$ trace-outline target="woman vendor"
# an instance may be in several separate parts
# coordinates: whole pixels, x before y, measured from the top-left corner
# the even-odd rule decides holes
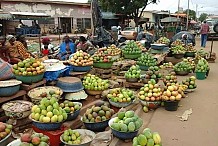
[[[69,36],[65,36],[62,43],[60,47],[60,51],[58,55],[59,59],[62,60],[67,60],[71,54],[75,53],[76,52],[74,43],[71,41],[70,40]]]
[[[8,35],[7,38],[8,43],[7,43],[6,47],[9,52],[9,54],[11,61],[15,63],[20,61],[23,60],[24,60],[31,57],[31,54],[27,52],[26,48],[24,46],[21,42],[17,41],[16,40],[14,36],[12,35]]]
[[[77,49],[80,50],[81,50],[88,53],[88,50],[89,52],[92,47],[93,49],[93,46],[91,42],[86,40],[87,39],[83,36],[81,36],[79,40],[81,42],[77,45]]]
[[[6,40],[5,36],[0,36],[0,58],[7,62],[10,62],[9,53],[6,48],[5,42],[6,44]]]

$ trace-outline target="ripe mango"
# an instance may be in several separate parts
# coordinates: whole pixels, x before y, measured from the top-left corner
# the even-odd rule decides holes
[[[134,117],[134,111],[128,111],[125,113],[125,117],[130,118]]]

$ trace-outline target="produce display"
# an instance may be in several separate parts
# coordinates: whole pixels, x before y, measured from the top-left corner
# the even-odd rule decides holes
[[[41,62],[36,60],[37,59],[31,58],[27,58],[29,59],[26,59],[22,61],[21,60],[18,64],[14,64],[13,67],[12,71],[15,75],[26,76],[32,76],[41,74],[45,72],[45,67]]]
[[[184,44],[180,39],[176,39],[171,45],[172,46],[184,46]]]
[[[119,112],[117,116],[117,117],[114,118],[113,123],[109,126],[113,129],[117,131],[124,132],[132,132],[136,131],[142,126],[143,122],[143,120],[136,115],[135,115],[134,111],[128,111],[124,112]]]
[[[79,51],[78,51],[72,55],[73,56],[69,59],[69,63],[75,66],[92,66],[93,64],[93,59],[88,53],[84,52],[81,50]]]
[[[49,137],[41,133],[36,133],[32,134],[26,133],[27,134],[23,134],[20,139],[21,139],[21,144],[18,146],[49,146]]]
[[[169,63],[164,63],[161,65],[160,66],[161,69],[173,69],[174,66],[172,62],[167,62]]]
[[[76,130],[68,129],[69,130],[65,130],[62,136],[62,140],[68,144],[72,144],[77,145],[81,144],[81,140],[82,140],[81,134],[77,131]]]
[[[206,59],[202,58],[198,61],[198,62],[195,69],[195,72],[207,72],[209,69],[209,65]]]
[[[177,77],[175,73],[176,72],[171,72],[171,73],[165,76],[163,81],[165,84],[166,85],[168,83],[177,83]]]
[[[203,49],[201,49],[196,52],[196,56],[195,56],[198,61],[201,57],[204,58],[205,58],[209,56],[209,53]]]
[[[191,72],[193,67],[191,65],[188,61],[189,60],[184,60],[178,63],[174,66],[174,71],[177,72],[181,72],[182,71],[187,72]]]
[[[142,76],[142,78],[145,77],[143,78],[149,80],[152,79],[157,80],[161,78],[162,76],[162,75],[159,70],[160,68],[157,66],[152,66],[148,68],[148,71],[146,71],[145,75]]]
[[[180,101],[182,97],[182,95],[184,92],[183,93],[183,88],[182,88],[177,84],[172,84],[171,86],[167,86],[165,91],[163,92],[162,99],[165,101]]]
[[[136,43],[141,50],[144,50],[145,49],[141,42],[140,41],[136,41]]]
[[[126,44],[125,49],[122,50],[124,54],[139,54],[143,51],[141,49],[135,41],[132,40],[130,41]]]
[[[122,88],[124,89],[120,88],[115,88],[110,90],[108,96],[107,94],[107,98],[114,102],[121,102],[119,103],[126,102],[130,102],[135,99],[135,96],[133,91],[128,89]]]
[[[125,78],[140,78],[141,72],[140,67],[138,65],[134,65],[132,66],[131,66],[129,70],[125,73]]]
[[[101,91],[99,90],[104,90],[108,89],[109,85],[109,81],[108,80],[104,80],[96,76],[91,74],[87,74],[83,79],[82,83],[83,83],[84,88],[88,90],[96,90]]]
[[[108,55],[109,54],[104,54],[104,52],[102,51],[99,51],[95,52],[95,53],[92,57],[94,62],[105,62],[103,63],[113,62],[112,56]]]
[[[196,77],[194,76],[192,76],[182,81],[182,84],[187,86],[189,90],[190,89],[195,89],[197,87],[196,82]]]
[[[188,57],[188,58],[182,60],[189,62],[192,68],[192,70],[194,70],[196,65],[194,59],[192,57]]]
[[[78,103],[73,103],[75,102],[65,100],[63,103],[60,103],[60,107],[65,110],[66,113],[74,113],[76,111],[81,109],[82,108],[80,104]]]
[[[59,90],[49,90],[51,91],[41,93],[39,96],[41,98],[46,98],[51,99],[52,97],[57,98],[59,97],[61,93],[60,92]]]
[[[105,103],[101,105],[94,105],[90,108],[88,108],[82,118],[82,121],[86,123],[96,123],[105,121],[111,119],[112,115],[113,117],[114,111],[114,110],[110,108],[108,104]]]
[[[140,134],[136,137],[134,137],[133,141],[133,145],[131,146],[162,146],[161,139],[161,138],[158,132],[153,132],[153,134],[149,128],[147,128],[143,130],[142,134]]]
[[[102,48],[99,49],[98,52],[109,56],[114,56],[122,54],[121,53],[121,49],[117,48],[116,45],[112,44],[111,46]]]
[[[139,59],[138,57],[137,64],[143,66],[147,66],[148,67],[157,65],[157,60],[150,54],[149,53],[145,53],[144,55],[143,53]]]
[[[157,40],[157,44],[164,44],[169,45],[170,41],[169,39],[165,37],[162,37]]]
[[[180,45],[176,46],[174,46],[169,49],[172,51],[172,54],[185,54],[186,50],[184,46]]]
[[[53,97],[49,100],[48,98],[44,98],[41,100],[39,105],[34,105],[32,108],[31,118],[42,123],[51,123],[62,122],[67,119],[67,114],[65,110],[61,108],[56,98]]]
[[[12,125],[1,122],[0,123],[0,143],[1,141],[1,140],[5,138],[5,137],[11,133],[12,129]]]
[[[189,44],[185,46],[186,53],[187,52],[196,52],[197,51],[192,44]]]
[[[156,84],[155,80],[151,80],[147,83],[149,84],[145,84],[144,87],[141,88],[138,94],[140,100],[147,101],[160,101],[161,99],[162,91],[159,85],[157,84]]]

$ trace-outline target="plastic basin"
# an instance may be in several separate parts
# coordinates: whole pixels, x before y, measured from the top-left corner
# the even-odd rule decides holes
[[[103,121],[104,122],[91,123],[87,123],[83,122],[82,117],[81,120],[84,124],[84,125],[86,128],[86,129],[96,132],[100,132],[105,131],[105,130],[108,126],[108,124],[109,120]]]
[[[170,111],[177,111],[178,107],[179,101],[166,101],[164,102],[165,110]]]
[[[125,59],[136,59],[140,57],[142,53],[132,54],[124,54],[126,53],[123,54]]]
[[[202,80],[206,79],[206,72],[196,72],[196,77],[198,80]]]
[[[91,66],[71,66],[73,67],[73,71],[78,72],[86,72],[91,70]]]
[[[93,66],[97,68],[108,69],[112,67],[113,63],[114,62],[94,62]]]
[[[25,76],[15,75],[16,79],[20,81],[22,81],[22,83],[24,83],[29,84],[38,82],[42,80],[44,75],[44,74],[45,73],[33,76]]]

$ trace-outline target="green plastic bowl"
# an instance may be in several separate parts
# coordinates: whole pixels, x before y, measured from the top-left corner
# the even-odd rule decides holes
[[[124,54],[126,53],[123,54],[125,59],[136,59],[140,57],[142,53],[132,54]]]
[[[27,76],[15,75],[16,79],[20,81],[22,81],[22,83],[24,83],[29,84],[38,82],[42,80],[44,75],[44,73],[41,74],[33,76]]]
[[[97,68],[108,69],[112,67],[113,63],[114,62],[94,62],[93,66]]]

